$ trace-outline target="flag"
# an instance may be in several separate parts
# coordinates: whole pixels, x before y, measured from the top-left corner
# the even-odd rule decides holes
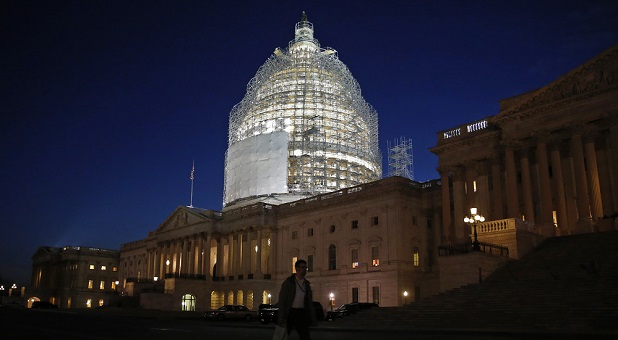
[[[193,163],[191,172],[190,173],[190,180],[192,180],[193,182],[194,178],[194,169],[195,171],[194,163]]]

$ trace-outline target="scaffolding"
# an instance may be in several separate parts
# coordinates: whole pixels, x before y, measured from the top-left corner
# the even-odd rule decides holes
[[[293,193],[307,196],[328,192],[380,179],[382,174],[380,152],[378,146],[378,113],[363,99],[359,85],[345,65],[339,60],[337,52],[331,48],[321,48],[318,40],[313,37],[313,26],[303,12],[302,20],[295,25],[295,37],[284,51],[278,47],[248,83],[245,97],[231,109],[229,123],[228,150],[226,157],[225,174],[224,206],[247,195],[252,196],[280,193]],[[268,189],[244,190],[241,195],[241,182],[248,176],[258,176],[250,170],[255,165],[232,158],[259,159],[261,163],[274,165],[281,160],[265,159],[264,155],[248,157],[238,143],[243,142],[254,145],[262,143],[265,135],[286,131],[287,154],[284,160],[287,165],[284,183],[279,183],[281,176],[273,173]],[[270,145],[280,143],[281,137],[270,138]],[[234,150],[235,156],[230,156],[230,150]]]
[[[413,167],[413,153],[412,140],[402,137],[399,139],[395,139],[392,147],[390,141],[387,141],[388,157],[388,163],[389,169],[388,176],[399,176],[414,180]]]

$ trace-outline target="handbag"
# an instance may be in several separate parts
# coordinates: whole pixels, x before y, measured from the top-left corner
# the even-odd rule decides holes
[[[272,340],[287,340],[288,338],[288,336],[287,327],[283,327],[278,325],[276,325],[274,331],[273,337]]]

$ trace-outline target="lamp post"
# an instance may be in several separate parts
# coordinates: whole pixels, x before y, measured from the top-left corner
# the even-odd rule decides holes
[[[472,250],[475,251],[480,251],[480,246],[478,241],[477,230],[477,225],[480,223],[484,222],[485,218],[481,215],[477,213],[477,208],[474,207],[470,208],[470,212],[471,216],[470,217],[466,216],[463,221],[473,227],[473,237]]]
[[[403,292],[404,300],[404,305],[406,304],[407,300],[408,292],[406,291]]]
[[[271,294],[270,293],[267,295],[268,299],[268,304],[271,304]]]
[[[330,300],[331,311],[333,311],[334,299],[334,293],[330,292],[332,293],[329,294]]]

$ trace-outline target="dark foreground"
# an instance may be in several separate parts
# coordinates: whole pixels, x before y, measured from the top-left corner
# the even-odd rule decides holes
[[[5,339],[140,339],[184,339],[221,338],[264,340],[272,338],[273,325],[262,325],[256,321],[249,322],[239,321],[216,322],[204,320],[196,313],[168,313],[141,311],[128,313],[119,311],[99,310],[41,310],[6,308],[0,308],[0,338]],[[498,332],[440,330],[391,330],[363,329],[361,324],[356,330],[350,327],[339,328],[336,322],[324,322],[312,329],[312,339],[324,340],[393,339],[513,339],[581,338],[577,335],[559,334],[502,333]],[[290,339],[299,339],[294,332]]]

